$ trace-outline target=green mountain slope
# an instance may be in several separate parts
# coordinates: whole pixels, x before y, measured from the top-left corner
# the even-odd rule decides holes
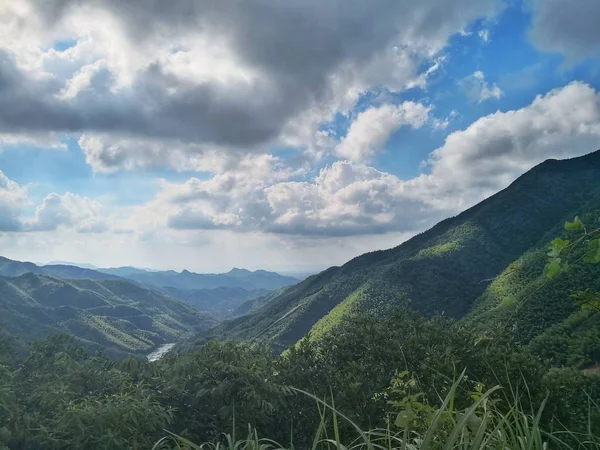
[[[441,222],[429,230],[392,249],[364,254],[339,267],[333,267],[294,286],[283,289],[248,315],[220,325],[212,333],[230,338],[260,338],[269,342],[280,352],[310,331],[317,335],[325,333],[351,313],[367,309],[381,312],[389,305],[408,300],[413,308],[425,316],[438,312],[457,318],[463,317],[487,287],[486,280],[497,276],[512,262],[537,245],[555,227],[581,209],[600,188],[600,151],[581,157],[563,161],[549,160],[537,166],[519,178],[507,188],[457,216]]]
[[[491,282],[464,321],[471,328],[475,329],[484,337],[494,339],[505,338],[512,339],[526,345],[535,354],[544,358],[556,366],[577,366],[581,368],[594,367],[600,360],[600,310],[593,308],[583,310],[571,295],[586,288],[600,293],[600,264],[573,263],[570,271],[551,281],[542,272],[548,260],[547,254],[552,240],[558,237],[575,241],[578,232],[565,231],[562,221],[544,236],[538,245],[520,257]],[[600,225],[600,191],[591,194],[587,202],[574,212],[589,226],[595,229]],[[581,245],[570,255],[571,261],[579,261],[587,248]]]
[[[209,328],[215,324],[213,320],[172,298],[140,287],[124,280],[60,280],[43,275],[28,273],[14,278],[0,277],[0,326],[15,336],[29,340],[60,332],[70,333],[88,343],[94,343],[117,352],[147,353],[162,343],[174,342],[182,336]]]

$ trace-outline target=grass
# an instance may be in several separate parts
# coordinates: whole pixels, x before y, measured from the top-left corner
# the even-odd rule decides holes
[[[573,450],[600,450],[600,438],[590,435],[582,435],[567,431],[546,432],[540,426],[545,401],[534,415],[527,414],[516,399],[510,408],[500,410],[498,401],[491,395],[502,388],[497,386],[474,398],[473,403],[464,410],[454,410],[454,398],[463,377],[461,376],[453,385],[440,406],[427,421],[427,427],[412,427],[410,420],[404,428],[395,427],[392,420],[388,420],[388,427],[381,429],[363,430],[333,406],[305,391],[294,389],[297,393],[311,397],[316,403],[320,420],[310,450],[476,450],[484,449],[501,450],[546,450],[550,449]],[[286,445],[259,436],[257,430],[248,425],[248,434],[239,440],[234,434],[223,434],[220,441],[197,444],[174,434],[170,433],[155,444],[153,450],[175,449],[182,450],[302,450],[291,443]],[[341,422],[348,423],[355,432],[353,437],[341,436]]]

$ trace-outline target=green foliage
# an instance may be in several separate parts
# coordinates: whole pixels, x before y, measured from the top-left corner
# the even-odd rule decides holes
[[[553,239],[548,255],[550,259],[545,267],[544,272],[547,278],[552,279],[556,278],[562,272],[568,272],[570,269],[569,261],[562,262],[560,253],[569,255],[573,253],[574,249],[581,245],[585,248],[579,253],[577,258],[571,258],[571,263],[578,262],[582,260],[589,263],[600,263],[600,238],[595,237],[600,234],[600,228],[590,231],[588,231],[584,224],[577,215],[573,222],[566,222],[564,228],[568,231],[580,231],[581,235],[573,242],[559,238]]]
[[[313,400],[317,406],[320,420],[311,443],[301,447],[292,442],[288,445],[283,445],[271,439],[259,438],[258,430],[249,426],[246,439],[236,439],[236,434],[225,434],[221,442],[209,442],[198,445],[176,434],[171,434],[157,442],[153,449],[170,448],[197,450],[237,449],[254,450],[307,448],[313,450],[341,449],[372,450],[376,449],[389,450],[445,450],[449,449],[480,450],[484,449],[503,450],[509,449],[522,450],[545,450],[549,448],[566,449],[581,448],[596,450],[600,448],[600,443],[597,438],[591,435],[555,431],[547,432],[540,425],[544,411],[545,401],[532,416],[523,410],[518,399],[508,406],[492,399],[492,395],[500,387],[495,387],[485,392],[480,389],[475,392],[469,405],[462,410],[454,409],[453,400],[462,382],[462,375],[452,386],[445,398],[441,398],[437,407],[426,407],[418,401],[408,401],[412,404],[417,404],[423,420],[417,421],[402,419],[397,431],[394,427],[363,429],[340,411],[333,403],[329,404],[315,396],[302,390],[297,391]],[[341,431],[342,428],[354,430],[350,437]],[[405,409],[398,416],[403,417],[408,414]],[[413,421],[418,428],[412,428]]]
[[[379,316],[360,313],[343,320],[335,330],[318,340],[305,339],[280,358],[263,345],[229,342],[208,342],[197,350],[169,355],[152,364],[129,358],[118,363],[101,356],[90,356],[73,338],[58,336],[30,346],[26,355],[14,358],[9,345],[0,346],[6,350],[0,388],[0,436],[10,449],[151,448],[156,441],[159,448],[196,448],[189,442],[202,442],[203,448],[228,448],[228,444],[258,448],[278,442],[293,442],[294,448],[311,448],[317,434],[318,448],[328,448],[328,442],[357,443],[366,436],[372,443],[385,436],[401,448],[402,442],[416,446],[427,438],[429,443],[418,448],[442,448],[450,442],[463,442],[466,448],[475,448],[483,422],[489,440],[501,439],[498,445],[530,438],[543,428],[558,433],[559,420],[574,432],[587,432],[589,423],[585,418],[596,418],[596,406],[581,401],[582,395],[598,399],[597,376],[579,374],[572,388],[567,377],[552,376],[542,361],[515,345],[492,340],[473,345],[476,335],[461,323],[442,316],[424,319],[406,305]],[[548,406],[539,420],[533,418],[549,391]],[[525,391],[530,404],[510,403],[512,391],[519,400]],[[331,407],[320,404],[321,410],[315,410],[315,399],[329,398]],[[510,427],[493,436],[490,431],[510,423]],[[488,391],[484,386],[503,385],[507,389]],[[248,435],[248,423],[256,428]],[[569,422],[565,407],[574,420]],[[272,440],[260,439],[258,432]],[[241,441],[235,436],[248,436]]]

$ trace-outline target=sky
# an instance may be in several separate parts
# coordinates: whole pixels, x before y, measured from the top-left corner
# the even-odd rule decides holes
[[[596,0],[231,0],[172,0],[168,2],[135,0],[0,0],[0,254],[13,259],[43,262],[63,260],[105,267],[124,265],[215,273],[235,268],[308,271],[338,265],[364,252],[394,247],[410,237],[498,192],[532,167],[549,158],[572,158],[600,149],[600,1]]]

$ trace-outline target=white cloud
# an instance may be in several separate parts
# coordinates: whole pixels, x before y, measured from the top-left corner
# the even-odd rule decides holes
[[[67,192],[63,196],[53,193],[45,197],[41,205],[36,208],[35,215],[32,219],[28,219],[24,221],[23,228],[26,231],[54,231],[60,228],[64,228],[81,233],[97,233],[106,231],[109,227],[101,204],[94,200]]]
[[[505,187],[518,176],[535,165],[549,158],[564,158],[582,155],[600,148],[600,94],[587,84],[575,82],[562,88],[553,90],[544,95],[540,95],[529,105],[518,110],[499,112],[480,118],[464,130],[454,132],[447,137],[444,145],[433,152],[430,159],[431,174],[421,176],[411,181],[422,197],[428,199],[434,206],[451,205],[454,210],[461,210]]]
[[[58,98],[62,100],[67,100],[75,98],[81,92],[91,87],[94,75],[96,74],[105,67],[105,60],[101,59],[93,63],[81,67],[78,72],[73,75],[72,78],[68,79],[65,86],[57,95]]]
[[[432,215],[439,218],[439,213],[423,207],[419,199],[410,197],[405,194],[402,181],[393,175],[365,166],[339,161],[321,170],[313,182],[271,181],[267,183],[241,174],[237,176],[230,174],[218,175],[206,181],[191,179],[182,184],[165,184],[159,198],[150,207],[152,212],[147,214],[167,218],[167,226],[177,229],[228,229],[240,231],[254,231],[281,234],[317,236],[339,236],[382,233],[398,229],[407,230],[419,229],[425,223],[429,223]],[[405,216],[405,211],[415,212],[409,216]]]
[[[175,140],[157,140],[114,135],[85,133],[78,139],[78,144],[86,157],[86,162],[97,172],[115,172],[121,170],[131,170],[161,167],[169,167],[179,171],[216,172],[223,170],[229,160],[235,159],[235,155],[208,149],[204,145],[188,144]]]
[[[17,231],[21,229],[20,215],[22,209],[27,203],[27,194],[26,190],[10,179],[0,170],[0,232]]]
[[[539,48],[544,51],[564,53],[570,61],[574,61],[589,57],[600,57],[600,27],[598,27],[598,17],[600,17],[600,3],[596,0],[531,0],[528,4],[530,5],[532,14],[532,28],[530,34],[533,43]]]
[[[487,44],[490,40],[490,31],[487,29],[483,29],[479,31],[478,34],[482,41],[483,41]]]
[[[480,103],[489,99],[500,99],[503,95],[502,91],[495,83],[491,86],[485,81],[485,74],[481,71],[477,71],[472,74],[462,79],[459,84],[469,99],[474,102]]]
[[[386,105],[370,108],[358,115],[349,128],[346,137],[342,139],[336,150],[336,155],[349,160],[358,162],[368,160],[370,156],[381,149],[393,132],[397,131],[401,126],[410,126],[414,128],[420,128],[428,121],[431,108],[418,103],[408,101],[398,105]]]

